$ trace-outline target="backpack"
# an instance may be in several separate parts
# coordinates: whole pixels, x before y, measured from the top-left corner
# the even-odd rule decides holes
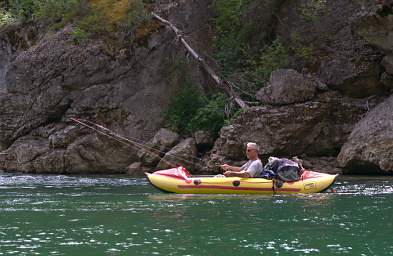
[[[284,158],[280,158],[282,159],[274,159],[273,161],[269,161],[269,163],[264,167],[264,171],[262,171],[270,177],[268,178],[273,178],[286,182],[296,181],[299,180],[303,172],[302,168],[300,168],[299,164],[291,160]]]

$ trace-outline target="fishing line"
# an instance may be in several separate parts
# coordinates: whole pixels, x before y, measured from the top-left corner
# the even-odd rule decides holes
[[[136,148],[145,150],[147,154],[154,154],[152,155],[159,157],[157,158],[164,159],[158,153],[164,154],[165,156],[166,152],[147,146],[143,144],[124,137],[120,135],[115,133],[109,129],[103,126],[99,125],[87,120],[72,118],[69,119],[79,124],[95,131],[110,138],[115,140],[120,143],[128,146],[132,146]],[[196,164],[182,157],[177,156],[173,154],[169,155],[177,159],[194,166],[200,167],[199,164]],[[172,162],[165,159],[163,160],[165,161],[171,165],[175,166],[177,165]],[[191,158],[196,160],[201,161],[201,159],[195,157],[191,157]],[[140,141],[141,140],[135,139],[136,140]],[[90,124],[85,124],[88,123]]]

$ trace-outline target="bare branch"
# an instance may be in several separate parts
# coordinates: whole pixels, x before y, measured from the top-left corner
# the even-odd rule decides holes
[[[152,11],[152,16],[173,30],[179,40],[190,54],[193,58],[197,60],[203,68],[210,76],[215,82],[218,86],[224,90],[226,94],[233,98],[236,103],[243,109],[248,108],[247,104],[235,93],[230,85],[227,81],[221,79],[214,70],[214,69],[207,64],[187,42],[184,38],[181,31],[171,23],[156,14]]]

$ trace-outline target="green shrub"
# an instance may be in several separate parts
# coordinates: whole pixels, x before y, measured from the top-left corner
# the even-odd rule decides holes
[[[178,93],[175,94],[170,100],[170,104],[167,111],[165,113],[165,119],[169,127],[174,130],[180,133],[189,133],[189,123],[197,113],[198,109],[205,105],[207,101],[206,98],[198,88],[188,83],[184,83]]]
[[[191,120],[188,126],[188,131],[205,130],[210,131],[214,134],[217,135],[222,126],[224,125],[227,118],[225,114],[225,107],[227,103],[228,99],[224,94],[219,93],[212,96],[205,106],[198,109],[195,115]]]
[[[289,56],[287,48],[283,44],[280,39],[276,39],[271,45],[262,50],[260,57],[252,63],[253,69],[251,73],[251,79],[256,83],[263,84],[269,80],[271,72],[277,69],[286,67],[288,63]]]
[[[138,0],[134,2],[134,3],[128,11],[127,13],[126,24],[127,27],[134,28],[145,22],[151,18],[150,14],[146,9],[144,2],[142,0]]]
[[[41,0],[39,1],[35,1],[36,7],[34,14],[36,19],[42,19],[54,21],[62,21],[63,23],[67,22],[76,16],[77,16],[78,12],[79,4],[79,0]]]
[[[8,5],[11,12],[20,20],[18,21],[24,22],[35,19],[44,20],[48,20],[52,22],[66,22],[77,14],[77,12],[79,5],[79,0],[8,0]]]
[[[190,134],[198,130],[203,130],[212,132],[216,137],[219,131],[231,118],[226,115],[225,111],[228,101],[227,96],[221,93],[215,94],[208,98],[202,94],[202,92],[194,86],[184,85],[178,93],[171,98],[170,104],[168,109],[165,113],[165,120],[170,128],[182,134]],[[233,116],[240,114],[241,112],[237,111]]]
[[[12,13],[2,9],[0,9],[0,27],[1,27],[5,26],[10,25],[16,22],[16,19]]]
[[[214,2],[217,15],[214,19],[214,23],[217,36],[215,40],[216,56],[223,76],[229,80],[235,82],[237,86],[236,90],[240,94],[242,98],[253,100],[256,91],[266,83],[270,76],[271,72],[276,69],[286,67],[289,62],[289,56],[288,49],[278,38],[269,45],[265,46],[259,51],[251,48],[250,38],[255,37],[255,32],[258,25],[251,22],[244,24],[243,13],[250,4],[251,0],[217,0]],[[303,50],[300,54],[307,54]]]
[[[32,18],[37,8],[36,1],[32,0],[8,0],[8,6],[10,11],[19,21],[23,22]]]
[[[298,11],[299,15],[303,17],[304,20],[309,22],[313,22],[317,21],[320,15],[320,12],[325,8],[327,1],[328,0],[309,0],[305,2],[304,6],[298,9]]]
[[[90,14],[82,18],[78,23],[78,27],[82,30],[89,36],[93,34],[97,35],[100,34],[104,34],[108,30],[102,18],[102,14],[98,11],[92,11]]]
[[[295,32],[291,34],[291,41],[290,45],[291,45],[290,49],[291,49],[294,56],[301,59],[307,64],[313,64],[315,60],[315,51],[312,45],[306,45],[299,34]]]
[[[218,14],[214,20],[214,23],[217,36],[214,43],[217,50],[216,57],[219,63],[223,73],[228,73],[243,67],[246,63],[248,49],[248,45],[245,39],[247,34],[248,29],[242,26],[241,15],[243,9],[247,6],[249,1],[241,0],[217,0],[213,3]]]
[[[89,34],[84,30],[79,27],[76,27],[72,30],[71,35],[78,43],[82,42],[88,38],[89,36]]]

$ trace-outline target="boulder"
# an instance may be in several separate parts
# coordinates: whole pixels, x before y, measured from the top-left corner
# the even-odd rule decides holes
[[[141,162],[134,162],[126,168],[127,172],[128,175],[135,176],[143,176],[145,172],[147,172],[151,171],[151,169],[144,166],[143,165]]]
[[[372,14],[371,15],[367,15],[360,18],[351,24],[354,32],[358,34],[367,40],[371,44],[379,48],[388,53],[393,53],[393,33],[391,32],[393,29],[393,15],[383,16]]]
[[[213,135],[208,131],[200,130],[195,132],[194,132],[193,136],[194,136],[197,147],[199,151],[205,151],[209,149],[213,146],[214,142],[214,140]]]
[[[258,100],[265,104],[278,105],[285,105],[287,104],[304,102],[310,100],[315,96],[318,84],[315,80],[310,77],[305,76],[292,69],[280,69],[272,72],[270,80],[267,86],[263,88],[258,91],[256,96]]]
[[[167,151],[175,145],[179,140],[179,134],[176,133],[170,130],[163,128],[161,128],[155,135],[153,138],[152,143],[153,146],[158,147],[158,149],[163,151]]]
[[[380,80],[383,85],[385,86],[385,90],[389,92],[393,92],[393,75],[387,74],[389,73],[384,72],[381,76],[381,80]]]
[[[387,73],[390,73],[388,74],[393,75],[393,55],[388,55],[384,57],[381,63],[384,67]]]
[[[161,128],[155,135],[152,140],[152,141],[146,144],[150,149],[146,149],[146,148],[139,150],[137,154],[143,165],[150,167],[154,167],[157,165],[161,158],[167,152],[178,142],[179,138],[178,134],[165,128]]]
[[[335,157],[306,157],[303,159],[303,167],[306,169],[319,172],[333,174],[341,174],[343,169],[339,168],[339,167]]]
[[[223,127],[220,132],[220,137],[215,143],[211,155],[218,159],[225,161],[239,161],[245,159],[245,143],[253,141],[259,144],[261,156],[281,155],[294,156],[292,155],[323,156],[335,157],[339,152],[341,147],[346,141],[354,125],[366,111],[367,103],[365,100],[347,98],[342,96],[338,92],[329,91],[320,95],[311,101],[307,102],[284,106],[273,106],[253,107],[241,115],[230,125]]]
[[[187,138],[178,144],[168,152],[165,155],[160,161],[155,169],[166,169],[181,165],[185,167],[189,170],[195,169],[195,159],[197,155],[197,150],[195,140],[194,138]]]
[[[165,153],[166,152],[156,151],[156,147],[150,142],[151,143],[146,143],[146,147],[147,146],[152,149],[141,149],[137,152],[137,156],[144,166],[153,167],[155,167],[157,164],[161,159],[161,158]]]
[[[391,96],[369,112],[367,114],[355,127],[351,133],[349,138],[342,148],[340,153],[337,158],[340,166],[344,168],[346,173],[389,173],[389,174],[393,173],[393,96]]]
[[[74,138],[66,137],[65,139],[73,142],[62,146],[58,144],[53,145],[47,137],[29,135],[18,139],[7,150],[2,152],[2,157],[0,157],[0,168],[9,171],[17,171],[29,173],[50,173],[65,174],[88,173],[124,173],[124,167],[136,160],[134,154],[130,154],[129,147],[120,144],[105,137],[101,137],[94,134],[83,135],[83,132]],[[52,131],[56,133],[60,131]]]

